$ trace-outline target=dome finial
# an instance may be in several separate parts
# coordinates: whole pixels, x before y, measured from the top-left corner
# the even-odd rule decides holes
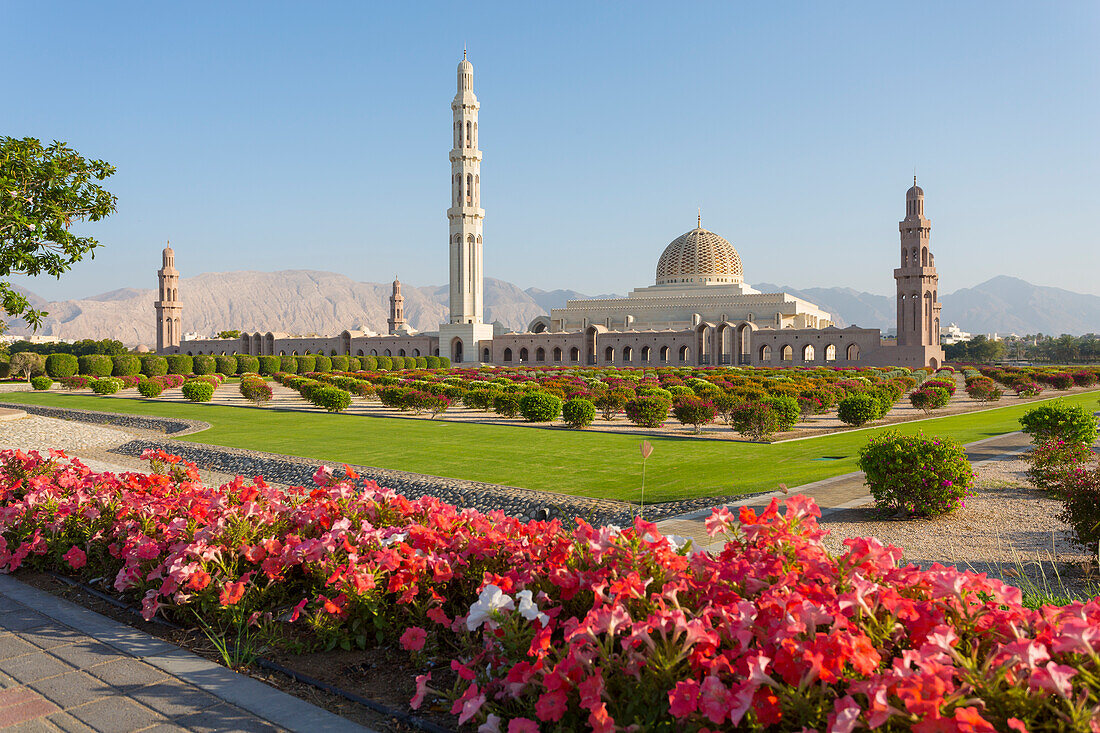
[[[464,41],[463,60],[467,60],[467,47],[465,42]]]
[[[697,228],[701,228],[701,207],[698,207],[697,220]]]

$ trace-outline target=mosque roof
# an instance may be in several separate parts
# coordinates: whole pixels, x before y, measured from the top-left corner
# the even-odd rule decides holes
[[[656,278],[658,285],[687,277],[730,277],[743,278],[743,269],[741,259],[737,251],[729,241],[717,234],[698,226],[673,240],[664,250],[657,265]]]

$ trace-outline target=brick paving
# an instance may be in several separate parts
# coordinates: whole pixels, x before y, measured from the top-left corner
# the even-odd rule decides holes
[[[0,576],[0,729],[6,733],[67,732],[128,733],[134,731],[238,731],[250,733],[285,731],[368,731],[361,726],[141,632],[5,576]]]

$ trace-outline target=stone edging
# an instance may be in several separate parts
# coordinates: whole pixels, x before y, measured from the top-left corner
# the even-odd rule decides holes
[[[577,517],[597,526],[606,524],[631,525],[637,506],[629,502],[593,498],[367,466],[353,465],[353,469],[365,480],[372,480],[411,499],[430,495],[460,507],[469,507],[485,512],[498,510],[523,520],[538,519],[540,509],[546,510],[544,517],[570,523]],[[291,485],[311,486],[313,474],[323,462],[275,453],[230,448],[151,436],[132,440],[109,451],[120,455],[139,456],[145,449],[162,449],[195,463],[201,469],[248,477],[262,475],[270,482]],[[208,429],[210,425],[201,421],[19,404],[26,412],[48,417],[137,429],[177,436]],[[644,517],[651,521],[709,508],[750,495],[746,494],[699,498],[645,505]]]
[[[371,730],[247,676],[240,674],[178,647],[5,575],[0,575],[0,594],[28,606],[59,623],[72,628],[124,654],[132,656],[212,695],[275,725],[290,730],[331,731],[335,733],[371,733]]]
[[[29,414],[46,417],[143,430],[176,436],[189,434],[212,428],[210,424],[202,421],[179,418],[169,418],[153,416],[142,416],[118,413],[52,407],[22,403],[10,403],[0,402],[0,408],[20,409]]]

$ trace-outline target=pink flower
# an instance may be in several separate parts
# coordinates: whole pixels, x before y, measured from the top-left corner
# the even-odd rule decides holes
[[[427,690],[427,685],[431,678],[431,673],[423,675],[416,676],[416,690],[414,695],[410,702],[410,707],[415,710],[420,708]]]
[[[712,722],[716,724],[722,723],[726,719],[730,707],[731,697],[730,692],[716,676],[712,675],[707,677],[701,685],[699,699],[699,710]]]
[[[74,545],[63,557],[64,560],[68,562],[72,569],[76,570],[85,566],[87,561],[86,554],[80,549]]]
[[[1068,699],[1072,694],[1072,685],[1070,681],[1078,672],[1074,668],[1049,661],[1046,666],[1036,668],[1029,679],[1029,688],[1032,692],[1041,690],[1055,692]]]
[[[554,722],[560,720],[566,711],[567,707],[567,695],[565,691],[561,689],[556,689],[545,693],[541,696],[536,703],[535,709],[537,714],[542,722]]]
[[[539,733],[539,728],[536,722],[526,718],[514,718],[509,722],[508,733]]]
[[[699,684],[696,680],[683,680],[678,682],[672,690],[668,693],[670,712],[674,717],[685,717],[695,712],[698,704]]]
[[[400,644],[402,648],[408,651],[420,651],[423,647],[428,633],[423,628],[417,627],[410,627],[404,632],[400,638]]]

